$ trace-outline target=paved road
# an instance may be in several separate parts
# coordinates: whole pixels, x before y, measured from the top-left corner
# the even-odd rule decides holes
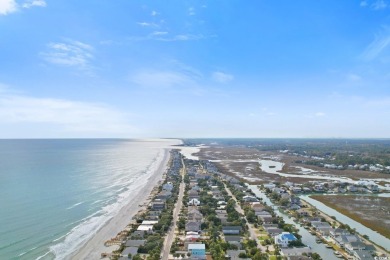
[[[251,239],[256,241],[258,245],[256,246],[263,252],[267,251],[266,250],[266,247],[261,245],[257,237],[257,234],[256,234],[254,225],[249,223],[246,218],[245,216],[245,212],[244,211],[238,203],[238,202],[236,198],[232,193],[225,183],[224,182],[225,189],[230,196],[235,200],[235,207],[236,211],[243,215],[244,215],[244,219],[246,220],[248,226],[248,230],[250,234],[250,237]]]
[[[185,171],[185,167],[183,159],[182,161],[182,166],[183,164],[182,173],[182,180],[181,184],[180,182],[178,199],[176,203],[175,208],[173,212],[173,221],[171,226],[166,237],[165,238],[163,247],[162,252],[162,258],[163,260],[167,260],[169,255],[171,246],[175,235],[175,231],[177,224],[178,216],[182,207],[183,203],[183,199],[185,187],[184,179]]]

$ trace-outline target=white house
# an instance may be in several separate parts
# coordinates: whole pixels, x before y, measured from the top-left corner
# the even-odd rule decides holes
[[[275,237],[275,244],[276,244],[282,247],[288,247],[290,241],[294,241],[298,239],[292,234],[288,232],[283,232],[283,233],[276,236]]]
[[[188,204],[188,205],[193,206],[199,206],[201,204],[199,200],[195,198],[193,199],[191,199]]]

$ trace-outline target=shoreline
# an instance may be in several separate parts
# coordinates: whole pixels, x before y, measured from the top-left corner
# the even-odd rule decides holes
[[[113,246],[107,247],[103,244],[108,240],[114,237],[125,228],[131,221],[134,215],[141,209],[140,204],[144,204],[148,199],[151,192],[158,182],[162,180],[163,175],[167,169],[167,165],[170,158],[170,151],[174,148],[172,147],[162,149],[164,153],[162,160],[159,164],[157,169],[149,176],[146,183],[142,184],[137,187],[126,205],[120,209],[118,213],[106,223],[105,223],[103,227],[96,232],[96,234],[73,253],[64,259],[100,259],[103,252],[110,252],[113,250]]]

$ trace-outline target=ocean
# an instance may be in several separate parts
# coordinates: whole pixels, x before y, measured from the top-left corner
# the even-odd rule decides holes
[[[177,144],[177,140],[142,140],[120,139],[44,139],[40,140],[0,140],[0,259],[62,259],[67,257],[86,242],[99,229],[121,209],[132,196],[131,192],[134,186],[144,182],[157,168],[164,158],[164,149],[173,144]]]

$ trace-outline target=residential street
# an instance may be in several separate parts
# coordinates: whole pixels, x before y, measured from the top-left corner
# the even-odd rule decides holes
[[[244,215],[244,217],[247,222],[248,228],[250,235],[250,237],[251,239],[256,241],[258,245],[256,246],[263,252],[267,251],[266,250],[266,247],[261,245],[257,238],[256,232],[253,224],[250,224],[246,219],[244,211],[238,203],[238,202],[235,197],[227,186],[224,183],[225,189],[229,195],[230,196],[235,200],[235,207],[236,211],[243,215]]]
[[[162,251],[162,258],[163,260],[167,260],[169,255],[171,246],[175,236],[175,231],[177,226],[177,222],[180,211],[182,207],[183,201],[184,192],[185,188],[184,177],[186,169],[185,168],[184,162],[182,161],[183,166],[181,176],[182,174],[182,182],[180,183],[179,190],[178,200],[177,200],[173,214],[173,219],[172,224],[164,241],[164,243]]]

